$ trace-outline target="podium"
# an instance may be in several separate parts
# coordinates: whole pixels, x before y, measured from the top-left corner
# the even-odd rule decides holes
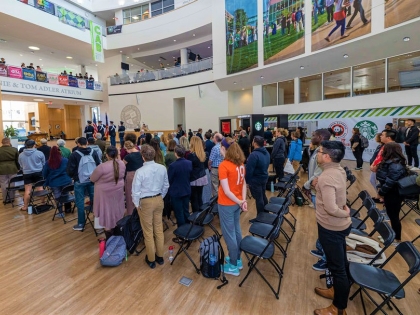
[[[48,133],[33,133],[29,135],[28,134],[27,138],[35,141],[37,146],[41,146],[41,144],[40,140],[44,138],[48,140]]]

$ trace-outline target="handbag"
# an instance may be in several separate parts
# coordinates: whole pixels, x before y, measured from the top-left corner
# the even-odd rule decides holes
[[[420,187],[416,182],[418,175],[409,175],[397,181],[398,184],[399,194],[405,196],[419,195],[420,193]]]
[[[340,10],[342,11],[335,12],[333,15],[333,19],[336,21],[340,21],[346,18],[346,11],[344,10]]]

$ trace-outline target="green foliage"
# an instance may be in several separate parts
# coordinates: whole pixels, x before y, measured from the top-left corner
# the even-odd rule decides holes
[[[18,135],[18,131],[15,127],[14,129],[11,125],[10,127],[6,125],[6,129],[4,129],[4,133],[5,137],[13,137]]]
[[[250,44],[239,48],[235,48],[233,51],[233,56],[227,56],[227,74],[235,73],[258,65],[258,41],[255,41]]]
[[[248,19],[246,12],[245,13],[244,9],[238,9],[234,11],[234,16],[236,23],[236,29],[242,28],[242,27],[247,25]]]

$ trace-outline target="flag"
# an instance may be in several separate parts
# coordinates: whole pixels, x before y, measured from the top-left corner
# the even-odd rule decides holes
[[[97,125],[96,114],[94,111],[93,116],[93,129],[94,127],[93,137],[95,138],[98,131]]]
[[[109,135],[108,128],[108,117],[106,112],[105,115],[105,125],[106,127],[105,136],[107,139]]]

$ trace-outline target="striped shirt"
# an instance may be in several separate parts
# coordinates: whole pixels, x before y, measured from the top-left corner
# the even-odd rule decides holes
[[[214,168],[218,168],[221,163],[224,159],[224,157],[220,154],[220,150],[221,144],[219,143],[217,143],[212,149],[210,154],[209,161],[211,161],[211,167]]]

